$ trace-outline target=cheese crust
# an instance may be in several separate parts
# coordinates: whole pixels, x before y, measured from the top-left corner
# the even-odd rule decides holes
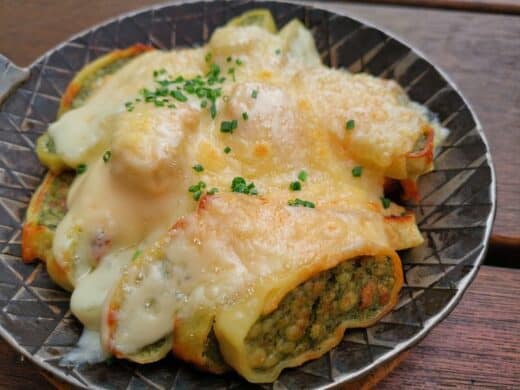
[[[233,369],[252,382],[274,381],[282,370],[321,356],[340,342],[346,328],[369,326],[394,307],[403,280],[398,251],[419,245],[424,241],[412,215],[385,197],[384,188],[390,179],[402,181],[406,196],[415,197],[417,177],[433,168],[433,149],[446,130],[429,120],[424,109],[410,101],[398,83],[364,74],[354,74],[322,65],[311,33],[296,19],[277,32],[271,14],[263,9],[244,14],[215,31],[205,47],[160,52],[140,46],[116,52],[86,67],[70,85],[61,105],[61,114],[39,141],[38,156],[52,171],[32,199],[23,233],[23,260],[45,259],[50,275],[63,287],[72,290],[71,311],[89,330],[100,332],[102,347],[114,355],[141,363],[156,361],[169,352],[204,369],[218,373]],[[293,302],[310,307],[298,331],[281,321],[283,309],[291,313]],[[287,337],[271,340],[273,323],[282,328]],[[320,309],[328,318],[325,322],[314,319]],[[54,210],[54,219],[42,217]]]

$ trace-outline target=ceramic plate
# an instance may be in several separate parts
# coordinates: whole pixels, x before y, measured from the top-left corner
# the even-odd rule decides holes
[[[213,388],[242,387],[247,384],[236,374],[217,376],[198,371],[170,357],[156,363],[142,366],[123,361],[66,368],[59,366],[60,359],[75,345],[82,329],[69,310],[69,294],[60,289],[49,279],[43,264],[23,264],[20,259],[21,226],[29,199],[43,177],[44,171],[34,152],[34,145],[37,138],[55,118],[60,98],[73,75],[90,61],[117,48],[122,48],[141,42],[162,49],[200,45],[206,42],[214,29],[245,10],[261,7],[270,8],[279,26],[297,17],[313,32],[324,64],[393,79],[403,86],[412,99],[427,106],[451,132],[438,154],[435,171],[422,177],[420,181],[421,203],[409,206],[415,211],[425,244],[402,254],[405,283],[396,308],[375,325],[367,329],[349,330],[340,344],[323,357],[297,368],[285,370],[274,385],[278,388],[323,388],[336,386],[361,375],[416,343],[452,310],[475,275],[486,250],[495,208],[495,181],[488,147],[477,119],[462,95],[443,73],[415,50],[387,33],[349,17],[295,3],[243,1],[219,1],[165,5],[127,14],[83,32],[45,54],[24,71],[0,57],[0,95],[7,96],[0,108],[0,332],[5,339],[28,358],[60,378],[80,387],[125,388]]]

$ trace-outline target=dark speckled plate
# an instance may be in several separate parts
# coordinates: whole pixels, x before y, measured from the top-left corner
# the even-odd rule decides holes
[[[285,370],[274,385],[278,388],[329,387],[338,385],[361,375],[416,343],[452,310],[475,275],[486,249],[495,209],[495,180],[487,144],[478,121],[465,99],[445,75],[416,51],[388,34],[349,17],[298,4],[246,1],[227,2],[217,1],[160,6],[124,15],[82,33],[45,54],[26,70],[19,69],[0,56],[0,96],[7,96],[0,110],[0,332],[5,339],[28,358],[59,377],[77,386],[113,388],[209,388],[242,387],[247,384],[236,375],[215,376],[197,371],[171,357],[154,364],[140,366],[124,361],[65,369],[58,364],[61,358],[78,341],[81,327],[69,312],[69,296],[50,280],[42,264],[26,265],[20,261],[20,228],[29,199],[45,173],[34,152],[35,140],[55,118],[61,95],[74,74],[88,62],[112,50],[141,42],[163,49],[204,44],[215,28],[248,9],[263,7],[270,8],[280,26],[297,16],[312,30],[323,60],[326,64],[394,79],[404,87],[412,99],[427,106],[451,132],[437,158],[435,171],[422,177],[419,187],[423,197],[419,205],[412,205],[425,240],[424,245],[402,254],[405,282],[397,307],[372,328],[348,331],[340,345],[321,358],[294,369]]]

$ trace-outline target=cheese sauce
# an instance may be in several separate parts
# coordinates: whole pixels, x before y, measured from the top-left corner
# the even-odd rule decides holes
[[[129,355],[171,333],[175,315],[184,315],[200,305],[229,303],[263,278],[295,271],[322,253],[348,248],[350,253],[370,243],[388,247],[380,214],[385,169],[412,150],[428,121],[423,110],[411,103],[396,82],[326,68],[320,64],[309,31],[302,30],[292,37],[299,44],[289,44],[288,36],[272,34],[258,27],[226,27],[217,30],[206,47],[168,52],[153,51],[142,55],[108,77],[82,107],[69,111],[48,128],[59,156],[72,168],[84,163],[88,170],[77,177],[68,197],[68,213],[57,228],[52,253],[76,288],[71,301],[72,312],[90,329],[99,330],[102,309],[110,290],[118,286],[124,290],[117,317],[118,326],[111,348]],[[180,233],[165,246],[161,262],[138,256],[137,262],[132,261],[137,248],[146,247],[182,217],[194,223],[199,198],[206,193],[230,192],[235,177],[242,177],[249,189],[278,206],[279,213],[250,211],[230,199],[228,206],[219,202],[218,212],[203,229],[203,237],[189,231]],[[311,202],[317,209],[336,210],[309,223],[280,226],[291,215],[315,215],[315,211],[286,205],[297,198]],[[188,91],[185,80],[208,80],[206,87],[219,89],[219,96],[208,98]],[[219,231],[219,221],[235,215],[226,235]],[[167,92],[152,97],[149,92],[169,84]],[[350,230],[363,239],[356,243],[348,240]],[[348,214],[336,214],[348,205]],[[266,239],[256,247],[258,235]],[[240,229],[232,229],[233,224],[243,224]],[[272,229],[278,234],[265,235]]]

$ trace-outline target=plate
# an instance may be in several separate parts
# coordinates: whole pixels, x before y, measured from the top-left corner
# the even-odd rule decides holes
[[[50,280],[43,264],[23,264],[20,258],[21,226],[30,197],[43,177],[44,171],[34,152],[34,145],[37,138],[55,118],[61,96],[70,80],[85,64],[110,51],[140,42],[162,49],[200,45],[207,41],[213,30],[233,17],[250,9],[263,7],[271,10],[280,27],[296,16],[312,31],[323,61],[328,65],[393,79],[405,88],[411,99],[427,106],[451,132],[438,153],[435,171],[423,176],[418,183],[422,197],[420,204],[408,206],[415,212],[425,243],[420,247],[401,253],[405,282],[396,308],[369,329],[348,330],[342,342],[325,356],[296,368],[285,370],[275,383],[261,386],[265,388],[326,388],[336,386],[360,376],[418,342],[453,309],[474,277],[485,253],[495,211],[495,180],[488,146],[479,123],[470,106],[449,78],[417,51],[391,35],[353,18],[295,3],[244,1],[221,2],[196,2],[159,6],[123,15],[79,34],[43,55],[25,71],[15,67],[0,56],[0,95],[26,76],[26,80],[14,86],[0,108],[0,334],[23,355],[63,380],[80,387],[125,388],[214,388],[241,387],[246,384],[236,373],[218,376],[200,372],[170,357],[156,363],[142,366],[122,361],[66,368],[59,365],[62,356],[72,349],[80,336],[81,326],[69,311],[69,295]]]

